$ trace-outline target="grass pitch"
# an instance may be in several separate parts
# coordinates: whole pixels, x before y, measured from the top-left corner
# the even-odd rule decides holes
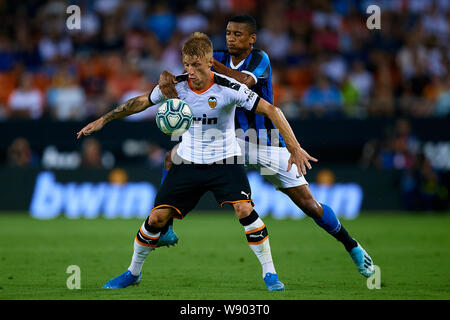
[[[263,219],[268,228],[273,257],[279,277],[286,287],[285,292],[267,292],[261,276],[261,267],[248,245],[242,228],[232,212],[204,214],[192,212],[182,221],[175,221],[175,230],[181,240],[176,247],[158,249],[152,252],[144,265],[142,282],[139,286],[118,290],[102,290],[103,283],[127,270],[132,253],[134,235],[142,223],[140,219],[124,220],[88,219],[70,220],[62,217],[52,220],[35,220],[25,213],[0,213],[0,299],[140,299],[161,300],[170,299],[199,300],[319,299],[450,299],[450,214],[363,213],[355,220],[340,220],[350,234],[359,240],[381,270],[381,289],[368,290],[365,277],[360,275],[343,246],[318,227],[311,219],[291,220],[275,220],[269,217]],[[81,290],[69,290],[65,284],[69,275],[65,271],[70,264],[81,268]]]

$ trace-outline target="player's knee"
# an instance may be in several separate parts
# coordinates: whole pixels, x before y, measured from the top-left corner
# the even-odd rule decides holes
[[[247,217],[253,211],[253,207],[250,202],[237,202],[239,203],[234,203],[233,206],[234,209],[238,218],[241,219]]]
[[[295,204],[307,215],[312,218],[321,218],[322,214],[322,209],[319,203],[315,199],[306,184],[305,186],[295,187],[296,188],[281,189],[284,193],[288,195]]]
[[[173,163],[171,157],[171,151],[167,151],[165,155],[164,162],[164,169],[169,170],[170,170],[171,167]]]
[[[161,211],[156,210],[152,212],[148,218],[148,224],[153,227],[158,228],[163,228],[168,221],[169,217],[161,212]]]
[[[308,198],[304,198],[300,199],[299,204],[300,209],[306,214],[312,218],[321,218],[322,214],[322,210],[320,204],[312,197],[306,197]]]

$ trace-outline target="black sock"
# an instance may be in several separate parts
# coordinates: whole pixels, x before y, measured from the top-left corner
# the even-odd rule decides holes
[[[351,237],[349,235],[345,228],[344,228],[341,223],[341,227],[339,231],[334,234],[332,234],[336,239],[342,243],[347,251],[349,251],[353,248],[357,246],[357,242]]]

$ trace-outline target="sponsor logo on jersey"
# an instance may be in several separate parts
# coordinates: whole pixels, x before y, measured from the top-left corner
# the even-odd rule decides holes
[[[211,96],[212,97],[209,97],[208,101],[209,107],[210,105],[210,108],[214,109],[217,105],[217,99],[215,97]]]
[[[205,125],[206,124],[211,125],[217,124],[218,120],[218,118],[216,117],[207,117],[207,115],[205,114],[203,114],[203,117],[193,117],[193,120],[195,123],[199,123],[200,122]]]

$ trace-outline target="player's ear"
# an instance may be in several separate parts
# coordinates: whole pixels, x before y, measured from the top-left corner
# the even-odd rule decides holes
[[[255,45],[254,44],[256,41],[257,36],[256,35],[255,33],[254,33],[250,35],[249,40],[251,45]]]
[[[213,61],[214,61],[213,55],[211,55],[208,60],[208,65],[210,69],[213,65]]]

